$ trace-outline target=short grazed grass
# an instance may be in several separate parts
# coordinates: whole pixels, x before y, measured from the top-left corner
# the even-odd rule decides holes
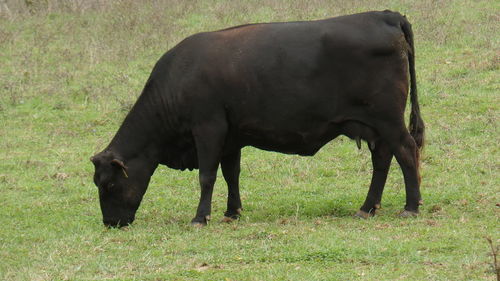
[[[499,217],[500,192],[499,115],[499,37],[498,28],[500,5],[498,1],[318,1],[221,1],[138,1],[124,0],[79,10],[57,9],[45,10],[43,5],[31,14],[18,12],[12,19],[0,18],[0,244],[0,280],[89,280],[93,279],[224,280],[492,280],[496,278],[486,237],[491,237],[495,245],[500,244]],[[226,186],[221,176],[216,183],[211,224],[203,229],[194,229],[188,225],[194,214],[199,194],[197,172],[180,172],[161,167],[156,171],[133,226],[119,230],[102,227],[96,187],[92,183],[93,168],[88,158],[106,146],[140,92],[155,62],[166,51],[189,34],[251,22],[317,19],[369,10],[381,10],[387,8],[405,13],[413,25],[416,40],[419,95],[423,116],[427,126],[427,139],[422,166],[424,206],[418,219],[403,219],[396,217],[404,203],[404,187],[401,172],[394,160],[384,195],[382,214],[368,221],[351,218],[364,200],[371,175],[371,163],[366,145],[360,152],[348,138],[335,139],[314,157],[290,156],[247,148],[243,149],[241,182],[244,211],[241,221],[231,224],[218,222],[225,208]]]

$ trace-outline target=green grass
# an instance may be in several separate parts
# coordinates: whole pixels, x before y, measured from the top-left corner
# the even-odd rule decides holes
[[[0,19],[0,223],[0,280],[88,280],[92,279],[215,280],[495,280],[491,252],[485,237],[491,237],[496,245],[500,244],[499,214],[500,192],[499,113],[499,47],[498,18],[500,5],[498,1],[270,1],[117,1],[104,7],[79,11],[39,11],[31,15],[21,13],[12,19]],[[404,187],[401,172],[394,160],[386,187],[381,215],[369,220],[356,220],[351,217],[364,201],[371,174],[371,164],[366,146],[360,152],[348,138],[335,139],[312,158],[290,156],[247,148],[243,149],[241,182],[244,211],[241,221],[231,224],[218,223],[225,208],[226,187],[222,177],[218,177],[213,202],[213,219],[208,227],[193,230],[189,225],[198,201],[199,190],[196,172],[180,172],[161,167],[156,171],[133,226],[121,230],[106,229],[102,226],[96,186],[92,183],[93,167],[88,158],[107,145],[141,90],[155,62],[166,51],[189,34],[251,22],[317,19],[362,11],[388,8],[406,13],[414,28],[417,53],[417,69],[421,107],[427,127],[427,139],[422,166],[424,206],[418,219],[403,219],[396,217],[404,203]]]

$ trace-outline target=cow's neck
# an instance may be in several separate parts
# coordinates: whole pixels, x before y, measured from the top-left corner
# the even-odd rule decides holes
[[[145,157],[155,162],[156,166],[159,163],[162,145],[165,141],[165,129],[158,115],[162,111],[157,107],[160,105],[154,103],[154,97],[145,89],[131,110],[126,117],[107,149],[119,155],[125,161],[140,157]]]

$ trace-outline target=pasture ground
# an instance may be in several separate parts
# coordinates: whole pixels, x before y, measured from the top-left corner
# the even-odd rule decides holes
[[[12,19],[0,18],[0,277],[4,280],[90,280],[94,279],[189,280],[496,280],[490,249],[485,237],[491,237],[495,245],[500,244],[499,211],[500,198],[499,111],[499,25],[500,1],[405,0],[321,1],[317,0],[211,1],[101,1],[102,5],[65,7],[45,4],[62,1],[32,1],[31,12],[16,12]],[[119,230],[103,228],[96,189],[92,181],[93,167],[88,158],[107,145],[141,90],[155,62],[165,51],[190,34],[251,22],[260,22],[317,19],[370,10],[396,10],[407,15],[414,27],[417,55],[417,68],[420,104],[427,127],[427,138],[422,167],[424,204],[417,219],[401,219],[397,215],[404,205],[404,185],[399,167],[394,160],[384,194],[382,214],[372,219],[358,220],[352,217],[364,200],[371,175],[370,156],[365,144],[359,152],[354,142],[344,137],[334,140],[312,158],[289,156],[247,148],[243,151],[241,180],[244,211],[241,221],[230,224],[220,223],[225,206],[226,186],[221,176],[216,183],[213,206],[213,219],[208,227],[196,229],[189,226],[199,195],[197,172],[180,172],[161,167],[156,171],[133,226]]]

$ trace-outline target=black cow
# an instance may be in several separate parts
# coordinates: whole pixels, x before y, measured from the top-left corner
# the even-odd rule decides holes
[[[423,144],[424,125],[419,112],[414,64],[414,47],[411,26],[405,17],[394,11],[363,13],[315,21],[253,24],[240,26],[213,32],[200,33],[189,37],[162,56],[155,66],[140,96],[107,148],[90,159],[95,165],[94,181],[98,188],[104,224],[108,226],[123,226],[132,222],[153,173],[160,163],[174,169],[199,169],[201,196],[193,225],[205,225],[210,218],[212,193],[219,163],[228,186],[226,220],[237,219],[242,208],[239,191],[240,158],[242,147],[251,146],[270,151],[311,156],[327,143],[340,135],[348,135],[360,146],[361,138],[367,142],[372,155],[373,175],[367,198],[357,215],[364,218],[373,215],[380,206],[382,194],[392,157],[395,156],[403,172],[406,189],[406,203],[402,216],[416,215],[421,201],[419,167],[419,151]],[[411,109],[409,130],[405,127],[404,114],[408,93],[410,87]]]

